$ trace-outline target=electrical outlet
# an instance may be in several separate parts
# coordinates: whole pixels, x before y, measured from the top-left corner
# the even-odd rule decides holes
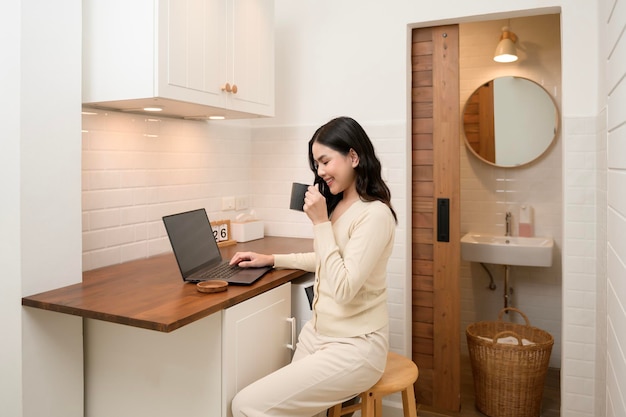
[[[231,196],[229,197],[223,197],[222,200],[222,211],[233,210],[235,210],[235,197]]]
[[[239,196],[235,198],[235,209],[238,210],[243,210],[248,209],[249,205],[248,198],[247,196]]]

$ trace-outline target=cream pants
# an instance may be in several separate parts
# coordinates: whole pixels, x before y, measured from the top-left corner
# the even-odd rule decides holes
[[[274,416],[297,417],[312,417],[336,404],[350,399],[374,385],[381,376],[385,368],[388,349],[388,327],[367,335],[345,338],[326,337],[317,333],[309,321],[301,331],[292,362],[286,366],[242,389],[232,401],[233,417],[257,417]]]

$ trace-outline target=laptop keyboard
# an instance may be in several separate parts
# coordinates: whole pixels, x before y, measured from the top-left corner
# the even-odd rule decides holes
[[[224,262],[216,267],[199,275],[199,278],[204,279],[227,279],[231,277],[238,272],[241,268],[236,265],[231,265],[230,266],[228,262]]]

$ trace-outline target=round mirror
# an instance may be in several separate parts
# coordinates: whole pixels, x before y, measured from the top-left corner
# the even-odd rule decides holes
[[[490,164],[501,167],[515,167],[529,163],[541,156],[550,146],[555,139],[558,129],[558,113],[555,103],[549,93],[542,87],[533,81],[519,77],[506,76],[497,78],[479,87],[469,98],[464,108],[463,117],[465,140],[468,149],[480,159]]]

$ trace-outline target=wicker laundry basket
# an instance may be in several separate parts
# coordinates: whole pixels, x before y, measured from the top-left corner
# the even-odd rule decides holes
[[[531,326],[526,315],[516,308],[505,308],[500,311],[497,321],[488,321],[473,323],[467,327],[466,332],[470,359],[473,375],[475,395],[475,404],[478,410],[490,417],[540,417],[542,395],[551,352],[554,341],[552,336],[546,331]],[[525,319],[525,325],[502,321],[503,314],[507,311],[513,311],[520,314]],[[498,339],[513,336],[516,344],[497,343]],[[524,344],[525,339],[533,344]]]

